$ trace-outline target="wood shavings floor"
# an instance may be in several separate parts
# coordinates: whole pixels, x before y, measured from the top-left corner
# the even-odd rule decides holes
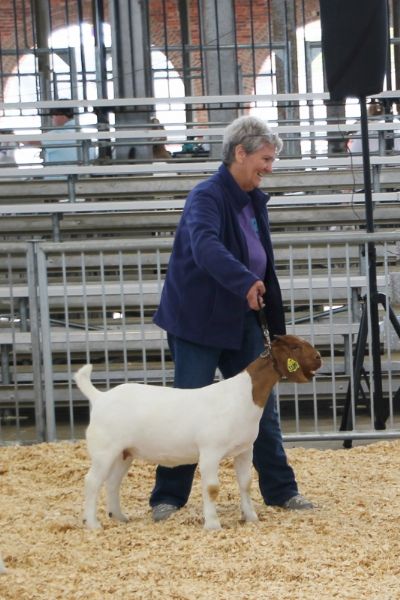
[[[106,517],[102,495],[99,514],[105,529],[91,533],[81,525],[83,479],[89,464],[83,442],[0,448],[0,552],[8,572],[0,576],[0,600],[7,600],[123,600],[334,600],[400,600],[400,440],[355,447],[350,450],[287,449],[289,459],[295,470],[301,491],[320,506],[313,512],[291,512],[265,506],[261,502],[255,477],[252,493],[260,519],[258,524],[239,523],[238,495],[231,462],[226,462],[221,466],[219,509],[223,531],[207,532],[202,529],[200,485],[197,477],[188,506],[166,522],[154,524],[149,516],[148,497],[153,483],[154,467],[135,462],[122,487],[122,504],[130,519],[128,524],[115,523]]]

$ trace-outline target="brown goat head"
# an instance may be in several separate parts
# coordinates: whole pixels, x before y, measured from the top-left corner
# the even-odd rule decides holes
[[[322,363],[320,353],[308,342],[302,338],[292,335],[282,335],[274,337],[271,347],[272,356],[276,370],[280,373],[282,377],[286,377],[289,381],[299,383],[306,383],[312,380],[317,370],[321,367]]]

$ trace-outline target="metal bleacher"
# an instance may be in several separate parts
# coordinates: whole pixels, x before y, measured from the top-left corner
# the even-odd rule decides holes
[[[1,366],[0,406],[34,407],[39,414],[40,402],[71,406],[84,402],[71,383],[74,367],[90,358],[95,364],[94,379],[107,386],[126,379],[169,384],[173,370],[166,348],[165,337],[150,321],[159,297],[173,237],[187,193],[217,168],[219,161],[193,158],[143,163],[78,164],[73,166],[9,167],[0,168],[0,332]],[[289,331],[311,338],[324,354],[325,365],[317,383],[299,387],[296,394],[305,399],[342,399],[346,393],[354,339],[358,332],[360,299],[368,290],[364,250],[369,238],[365,231],[362,157],[338,155],[314,158],[282,157],[276,163],[274,172],[266,178],[261,187],[270,194],[269,212]],[[392,297],[391,273],[399,273],[400,257],[399,211],[400,169],[398,155],[371,155],[373,178],[379,288]],[[399,354],[383,349],[385,390],[397,390],[400,370]],[[90,137],[93,143],[104,138],[104,133],[76,133],[77,143]],[[280,386],[281,401],[293,398],[293,390],[286,384]],[[202,137],[221,135],[220,128],[201,128]],[[300,133],[295,125],[282,128],[287,135]],[[148,137],[148,131],[135,131],[136,136]],[[376,132],[385,131],[384,124],[376,123]]]

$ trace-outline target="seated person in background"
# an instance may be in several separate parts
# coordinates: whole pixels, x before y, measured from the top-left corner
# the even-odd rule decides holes
[[[152,138],[153,146],[152,145],[153,150],[153,159],[166,159],[171,158],[171,153],[165,148],[165,143],[168,139],[164,136],[162,137]],[[164,128],[157,117],[153,116],[150,120],[150,122],[153,126],[152,129],[160,129],[164,130]]]
[[[42,152],[44,166],[48,166],[52,164],[85,164],[98,158],[98,148],[93,145],[92,146],[90,140],[83,142],[72,139],[67,140],[46,140]],[[55,108],[50,110],[52,128],[48,133],[60,134],[60,129],[70,133],[80,131],[78,122],[74,115],[74,108]],[[85,143],[91,144],[86,148]]]
[[[60,140],[54,141],[46,140],[43,150],[43,158],[45,166],[52,163],[61,164],[78,163],[78,149],[75,140],[61,141]],[[51,132],[58,133],[61,128],[71,132],[75,131],[76,127],[76,123],[74,115],[74,110],[71,108],[55,108],[50,110],[52,128]]]

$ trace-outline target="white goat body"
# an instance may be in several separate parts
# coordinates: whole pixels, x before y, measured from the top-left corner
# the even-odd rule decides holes
[[[241,498],[241,508],[245,521],[258,520],[250,498],[252,447],[258,433],[259,423],[265,403],[275,383],[284,375],[294,381],[303,382],[309,380],[321,363],[319,355],[309,343],[301,340],[302,347],[307,347],[307,365],[303,370],[297,357],[295,372],[287,370],[285,361],[290,360],[288,346],[284,342],[287,337],[298,349],[300,339],[293,336],[281,336],[273,345],[274,357],[260,358],[238,375],[202,388],[182,389],[132,383],[126,383],[104,392],[97,390],[90,381],[92,365],[85,365],[75,375],[76,384],[92,405],[90,421],[86,434],[88,452],[93,462],[85,479],[85,502],[84,519],[88,527],[95,528],[100,526],[96,516],[97,499],[102,484],[106,482],[108,514],[121,521],[127,521],[121,510],[119,495],[120,484],[134,457],[169,467],[199,462],[202,484],[205,529],[219,529],[220,525],[216,510],[215,499],[218,493],[218,468],[222,458],[233,457]]]
[[[249,401],[252,384],[249,374],[245,371],[233,378],[221,381],[200,389],[181,389],[131,383],[122,384],[106,392],[98,391],[85,377],[89,377],[92,365],[85,365],[76,376],[82,392],[88,397],[92,405],[90,423],[86,435],[90,453],[106,446],[110,452],[121,452],[129,450],[132,456],[153,463],[171,467],[179,465],[198,463],[200,448],[212,446],[222,457],[233,456],[232,451],[249,445],[249,438],[256,438],[262,409]]]

